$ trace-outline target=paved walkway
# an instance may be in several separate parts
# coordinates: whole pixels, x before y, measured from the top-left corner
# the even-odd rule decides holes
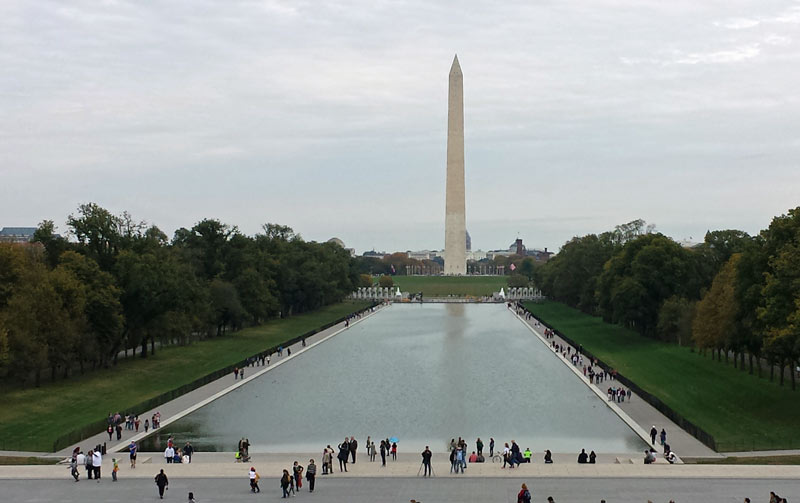
[[[345,322],[340,323],[306,338],[306,348],[300,342],[284,348],[284,357],[279,357],[276,352],[271,355],[272,359],[270,366],[251,366],[244,369],[244,379],[234,379],[232,374],[223,377],[148,411],[139,412],[139,416],[143,425],[145,418],[150,419],[155,412],[161,412],[161,428],[179,419],[219,397],[256,378],[273,368],[282,364],[316,345],[345,330]],[[139,441],[148,435],[141,427],[139,432],[123,429],[121,439],[116,441],[116,433],[111,441],[105,432],[99,433],[76,444],[82,446],[85,452],[99,444],[106,444],[108,453],[117,452],[127,447],[131,440]],[[75,446],[69,446],[55,453],[65,457],[70,455]],[[351,325],[361,322],[375,313],[365,313],[359,318],[352,321]],[[384,306],[378,306],[374,312],[387,308]],[[291,349],[291,356],[286,356],[286,349]],[[149,433],[153,432],[152,428]]]
[[[755,502],[768,502],[770,491],[774,491],[794,502],[793,496],[800,494],[800,482],[788,480],[678,479],[641,479],[551,478],[531,479],[520,474],[519,478],[376,478],[360,479],[337,477],[318,477],[314,494],[307,493],[307,483],[290,501],[313,501],[321,503],[408,503],[411,498],[427,503],[447,502],[470,503],[514,503],[521,484],[526,483],[531,490],[533,503],[544,503],[549,495],[558,503],[598,503],[602,498],[612,503],[644,503],[649,500],[660,503],[673,500],[679,503],[701,502],[706,503],[740,503],[748,496]],[[121,476],[119,482],[113,483],[105,478],[99,484],[91,481],[43,480],[0,481],[0,493],[5,501],[17,503],[40,503],[44,502],[77,503],[185,502],[190,490],[200,503],[282,501],[277,474],[261,471],[260,494],[251,494],[245,472],[239,472],[235,478],[209,479],[185,478],[168,469],[170,483],[163,500],[159,500],[154,480],[129,479]],[[151,477],[156,473],[151,470],[146,473]]]
[[[682,458],[721,458],[725,456],[717,453],[686,432],[637,395],[632,393],[631,399],[620,403],[611,402],[607,400],[607,389],[611,386],[621,386],[617,382],[609,379],[599,385],[590,383],[588,378],[582,374],[582,368],[575,367],[567,358],[555,353],[553,354],[566,365],[616,413],[646,442],[650,444],[649,431],[652,426],[656,426],[659,433],[663,427],[667,433],[667,442],[675,453]],[[515,313],[516,309],[511,308],[515,314],[540,340],[545,345],[552,350],[551,342],[566,347],[573,347],[556,335],[549,339],[544,337],[544,327],[535,317],[528,319]],[[661,453],[661,446],[657,445],[655,449]]]
[[[464,474],[451,474],[447,453],[436,453],[431,460],[436,478],[508,478],[519,477],[542,478],[680,478],[684,479],[707,478],[724,478],[785,479],[800,480],[800,466],[728,465],[671,465],[667,463],[648,465],[637,459],[635,464],[618,464],[611,462],[592,464],[578,464],[574,456],[556,457],[553,464],[543,464],[538,454],[531,464],[524,464],[514,469],[502,468],[502,463],[470,463]],[[119,477],[150,479],[163,467],[171,476],[183,478],[242,478],[251,465],[263,474],[280,474],[284,468],[288,469],[295,460],[306,465],[311,457],[316,460],[321,474],[320,453],[276,454],[254,454],[248,463],[233,462],[233,453],[198,453],[190,464],[167,464],[157,453],[139,453],[136,469],[130,469],[126,453],[118,453],[117,459],[120,467]],[[379,455],[376,462],[368,462],[366,456],[359,456],[356,464],[348,464],[348,473],[340,472],[337,464],[330,478],[416,477],[421,465],[420,453],[399,453],[397,462],[387,459],[387,466],[382,468]],[[41,466],[0,466],[0,480],[15,479],[69,479],[68,467],[64,465]],[[104,457],[102,476],[110,478],[111,454]],[[80,468],[82,479],[85,471]]]

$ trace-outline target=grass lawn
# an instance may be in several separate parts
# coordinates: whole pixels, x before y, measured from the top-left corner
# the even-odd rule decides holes
[[[0,456],[0,465],[55,465],[61,460],[57,458],[26,457],[18,456]]]
[[[155,357],[120,359],[117,367],[93,372],[86,375],[44,384],[40,388],[6,389],[0,391],[0,450],[51,451],[56,438],[72,430],[106,417],[109,412],[126,412],[128,408],[237,362],[258,352],[300,335],[369,305],[367,302],[345,302],[282,320],[274,320],[260,326],[180,347],[172,346],[157,350]]]
[[[753,465],[800,465],[800,455],[788,455],[784,456],[752,457],[732,457],[716,460],[698,460],[696,464],[700,464]]]
[[[464,277],[450,276],[393,276],[395,286],[399,286],[401,291],[410,293],[423,292],[424,296],[446,296],[450,295],[461,296],[488,296],[504,287],[507,291],[507,276],[468,276]]]
[[[800,444],[800,392],[792,392],[789,385],[783,387],[734,368],[732,364],[726,365],[692,352],[687,348],[648,339],[620,326],[605,323],[599,318],[590,316],[560,303],[547,302],[543,303],[526,303],[526,307],[538,317],[565,334],[650,393],[658,397],[675,411],[714,436],[719,451],[760,450],[799,448]]]

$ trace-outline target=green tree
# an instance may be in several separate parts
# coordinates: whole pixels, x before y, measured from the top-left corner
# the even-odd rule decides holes
[[[66,239],[56,234],[56,228],[52,220],[45,220],[40,223],[33,236],[33,242],[41,243],[44,247],[47,261],[49,266],[54,269],[57,265],[61,254],[69,248],[69,244]]]
[[[726,263],[715,277],[709,290],[697,304],[696,312],[692,324],[692,336],[695,343],[699,348],[720,352],[730,347],[730,342],[739,327],[737,323],[738,303],[735,295],[736,289],[737,265],[741,255],[736,254]]]
[[[694,314],[694,303],[685,298],[676,296],[672,296],[664,301],[659,311],[658,317],[657,332],[660,339],[669,342],[675,342],[680,346],[690,341],[692,332],[691,327]]]
[[[96,346],[98,353],[99,363],[104,366],[108,366],[109,362],[114,359],[121,349],[124,341],[122,307],[120,301],[120,289],[116,286],[114,277],[109,273],[102,271],[97,263],[91,259],[74,252],[70,251],[62,254],[59,268],[68,271],[77,277],[81,284],[85,301],[85,313],[88,331]]]
[[[769,227],[764,233],[766,251],[769,258],[762,294],[764,299],[763,307],[758,309],[758,316],[766,330],[765,349],[778,363],[780,370],[780,384],[784,383],[784,369],[788,366],[793,370],[800,358],[800,327],[798,323],[800,316],[798,312],[800,304],[800,207],[790,210],[787,214],[774,218]],[[795,372],[791,370],[792,390],[796,387]]]

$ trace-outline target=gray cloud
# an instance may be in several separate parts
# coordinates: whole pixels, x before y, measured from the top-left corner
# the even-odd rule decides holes
[[[634,218],[642,217],[678,238],[701,237],[706,229],[735,227],[754,232],[768,224],[771,217],[797,205],[800,116],[800,60],[794,39],[800,18],[799,2],[628,2],[620,0],[548,2],[460,2],[386,1],[371,2],[235,1],[151,2],[7,1],[0,9],[0,225],[28,225],[48,217],[60,222],[81,202],[93,200],[115,211],[126,210],[169,231],[213,215],[253,233],[267,220],[292,225],[309,240],[337,235],[360,250],[434,248],[443,246],[444,180],[447,74],[453,53],[458,52],[465,75],[467,219],[475,247],[506,246],[518,233],[532,246],[555,248],[575,234],[602,231]]]

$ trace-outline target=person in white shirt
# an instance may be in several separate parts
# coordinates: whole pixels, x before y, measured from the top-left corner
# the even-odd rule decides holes
[[[99,484],[101,476],[102,457],[100,451],[94,451],[92,457],[92,465],[94,472],[95,478]]]
[[[174,448],[172,447],[168,447],[165,449],[164,456],[168,464],[172,464],[175,453]]]

